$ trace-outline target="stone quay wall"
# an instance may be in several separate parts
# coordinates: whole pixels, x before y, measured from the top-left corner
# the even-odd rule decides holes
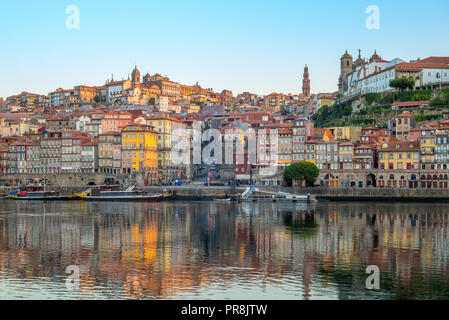
[[[328,188],[324,187],[314,188],[292,188],[266,187],[259,190],[278,192],[281,190],[295,194],[304,195],[309,194],[314,196],[319,200],[342,201],[449,201],[449,189],[426,189],[418,188],[414,189],[406,188],[376,188],[372,187],[362,188]]]
[[[306,188],[266,187],[258,187],[261,193],[255,193],[255,195],[267,196],[262,192],[265,191],[277,193],[282,190],[297,195],[305,195],[309,194],[315,196],[318,200],[341,201],[449,201],[449,190],[445,189],[423,189],[393,188]],[[218,187],[208,187],[204,186],[198,187],[180,186],[182,187],[146,187],[141,189],[156,193],[165,191],[174,191],[176,200],[208,200],[229,198],[236,197],[244,191],[244,188]]]

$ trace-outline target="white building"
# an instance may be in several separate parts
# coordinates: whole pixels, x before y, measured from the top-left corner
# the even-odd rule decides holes
[[[93,141],[90,141],[82,143],[81,148],[81,172],[90,173],[94,173],[96,172],[98,167],[97,165],[98,161],[97,160],[97,153],[98,155],[97,149],[98,145],[97,142]]]
[[[415,85],[414,89],[431,89],[449,86],[449,57],[431,57],[421,60],[406,62],[398,58],[388,61],[382,59],[375,52],[368,62],[362,59],[359,51],[359,56],[356,61],[352,61],[352,57],[347,53],[341,58],[342,66],[339,87],[343,98],[350,98],[352,96],[363,95],[369,93],[381,93],[396,90],[389,85],[391,80],[405,77],[415,79]]]
[[[158,106],[158,111],[161,112],[167,112],[169,108],[169,100],[167,96],[161,96],[159,97]]]
[[[91,118],[90,117],[86,115],[82,115],[77,119],[75,123],[76,123],[76,130],[82,131],[83,132],[87,132],[87,130],[86,125],[91,122]]]
[[[132,86],[131,80],[123,80],[121,81],[113,81],[106,84],[107,90],[107,102],[109,103],[113,102],[118,98],[124,94],[126,90],[130,89]]]

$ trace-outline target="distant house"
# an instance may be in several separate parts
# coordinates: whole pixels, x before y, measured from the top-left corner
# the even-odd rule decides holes
[[[400,102],[396,102],[392,104],[392,108],[393,110],[397,110],[401,108],[411,108],[426,107],[430,106],[430,100],[423,100],[421,101],[416,101]]]

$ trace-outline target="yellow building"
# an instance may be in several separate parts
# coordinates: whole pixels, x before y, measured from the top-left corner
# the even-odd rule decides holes
[[[276,162],[279,164],[284,165],[288,165],[292,163],[292,130],[287,128],[280,128],[278,131],[278,158]]]
[[[186,164],[177,164],[172,162],[171,156],[173,144],[176,140],[176,145],[188,144],[189,138],[188,140],[187,128],[184,122],[165,113],[162,113],[158,115],[150,117],[145,117],[146,125],[152,126],[158,134],[157,140],[158,154],[158,177],[160,182],[167,183],[172,182],[178,177],[183,178],[185,172]]]
[[[339,169],[342,170],[346,170],[353,169],[354,149],[354,144],[353,144],[349,142],[347,142],[339,144]]]
[[[193,104],[191,105],[190,105],[188,109],[188,113],[199,113],[200,111],[200,106],[198,105]]]
[[[181,85],[181,92],[183,96],[189,96],[195,94],[196,92],[195,88],[192,86],[185,85]]]
[[[282,106],[284,106],[285,102],[285,97],[287,97],[283,94],[278,94],[274,92],[264,97],[264,104],[265,108],[263,109],[269,110],[273,112],[279,112]]]
[[[435,169],[436,159],[436,131],[432,128],[429,127],[425,128],[420,128],[420,135],[421,167],[423,169]]]
[[[343,127],[336,127],[328,128],[329,130],[332,134],[334,139],[337,140],[346,140],[353,143],[359,141],[360,139],[362,127],[360,126],[356,126],[352,127],[350,126],[347,126]]]
[[[320,105],[322,106],[326,106],[326,105],[330,107],[331,106],[336,102],[336,99],[335,99],[328,97],[324,97],[322,98],[318,98],[320,101]]]
[[[148,183],[157,183],[158,155],[157,140],[158,142],[158,133],[151,126],[139,124],[129,124],[123,128],[121,132],[122,150],[122,172],[126,174],[130,174],[138,172],[145,172]]]
[[[420,146],[418,141],[402,141],[398,142],[383,143],[378,150],[378,157],[379,169],[384,170],[418,170],[420,161]]]
[[[142,94],[148,96],[149,100],[151,101],[155,101],[161,94],[161,90],[159,86],[152,84],[154,85],[147,86],[143,85],[140,87]]]
[[[74,94],[79,100],[79,102],[88,103],[92,103],[94,100],[95,95],[96,97],[97,92],[96,88],[88,86],[80,85],[81,86],[76,86],[74,89]]]

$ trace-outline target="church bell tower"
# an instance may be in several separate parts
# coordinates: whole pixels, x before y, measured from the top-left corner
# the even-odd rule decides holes
[[[308,66],[306,65],[304,69],[303,80],[302,92],[305,97],[309,98],[311,94],[311,90],[310,83]]]

